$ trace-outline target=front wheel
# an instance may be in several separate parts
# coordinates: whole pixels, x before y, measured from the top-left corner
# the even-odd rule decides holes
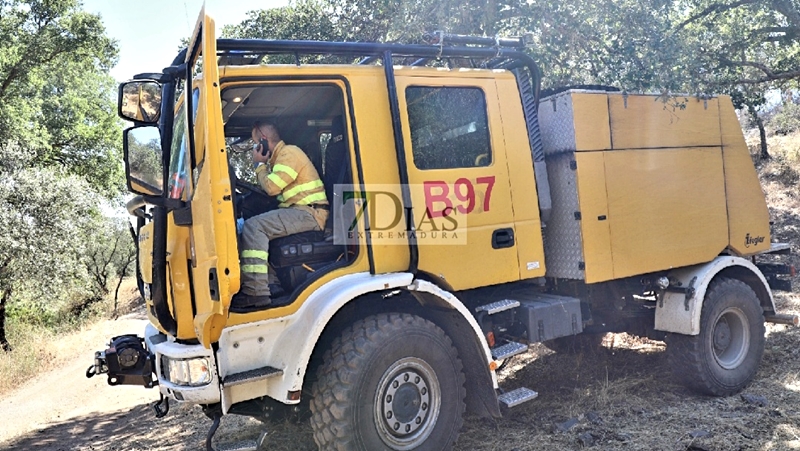
[[[462,364],[451,341],[438,326],[418,316],[392,313],[371,316],[355,323],[334,340],[317,373],[317,381],[312,387],[311,422],[315,440],[320,449],[355,450],[446,450],[451,448],[457,437],[463,421],[465,391]]]
[[[718,396],[728,396],[739,392],[751,382],[757,371],[765,347],[765,330],[763,313],[758,297],[748,285],[737,279],[722,278],[711,282],[701,310],[700,333],[695,336],[673,334],[669,338],[667,350],[669,359],[676,376],[686,385],[701,393]]]

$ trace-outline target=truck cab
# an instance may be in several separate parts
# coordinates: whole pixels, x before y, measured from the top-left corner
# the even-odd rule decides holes
[[[108,349],[97,353],[90,374],[108,373],[109,383],[159,387],[158,415],[166,414],[170,400],[199,404],[213,421],[208,444],[223,414],[278,417],[295,405],[309,410],[316,442],[324,449],[449,449],[456,440],[464,412],[493,417],[538,395],[527,387],[499,388],[495,371],[504,361],[538,342],[564,350],[579,337],[626,330],[680,343],[680,361],[718,363],[687,383],[700,391],[720,395],[735,393],[752,380],[763,349],[764,321],[798,323],[775,312],[771,289],[790,289],[780,276],[793,270],[785,265],[756,262],[756,256],[790,250],[788,246],[771,242],[765,201],[728,98],[704,99],[665,119],[651,97],[603,91],[572,90],[541,99],[539,71],[520,38],[497,39],[433,34],[428,45],[215,39],[214,21],[201,12],[191,44],[160,74],[143,74],[120,86],[119,115],[135,124],[124,132],[126,174],[133,197],[127,208],[137,218],[138,280],[151,322],[142,338],[128,335],[113,338]],[[320,175],[332,210],[323,231],[297,233],[270,241],[269,262],[285,292],[265,307],[243,309],[231,300],[240,289],[239,225],[280,205],[257,185],[249,159],[253,124],[266,120],[276,124],[284,141],[302,148]]]

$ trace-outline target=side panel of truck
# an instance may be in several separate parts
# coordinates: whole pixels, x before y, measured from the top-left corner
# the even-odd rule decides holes
[[[411,187],[412,202],[416,205],[428,205],[434,220],[444,226],[443,216],[451,204],[455,220],[466,218],[465,236],[460,237],[464,243],[419,245],[419,269],[441,276],[455,291],[518,280],[519,276],[517,251],[514,241],[514,220],[502,127],[494,80],[485,78],[473,79],[461,79],[434,77],[398,76],[397,81],[408,165],[408,176]],[[467,124],[457,119],[448,119],[447,123],[459,126],[441,130],[434,113],[423,122],[412,124],[415,120],[409,112],[415,102],[437,102],[450,96],[454,99],[463,94],[475,98],[476,103],[469,107],[477,119]],[[488,126],[489,147],[473,161],[446,162],[448,152],[457,152],[469,140],[483,139],[482,134]],[[468,112],[445,109],[444,114],[458,116]],[[420,160],[424,147],[433,156],[428,160]],[[511,246],[500,242],[497,234],[504,234]],[[437,129],[431,135],[422,135],[427,129]],[[437,167],[424,169],[428,165]]]
[[[749,150],[743,136],[730,97],[720,97],[719,101],[721,134],[726,181],[726,191],[729,221],[729,245],[734,251],[743,256],[756,254],[770,248],[769,214],[757,174],[753,165]]]
[[[609,224],[610,228],[614,277],[619,278],[712,260],[726,247],[728,233],[721,148],[717,147],[697,148],[643,149],[604,152]]]
[[[400,179],[393,135],[386,83],[382,69],[377,67],[365,67],[348,74],[348,80],[352,91],[354,114],[357,119],[357,137],[364,180],[369,180],[371,185],[394,185],[399,190]],[[376,274],[408,270],[409,265],[409,249],[407,245],[389,243],[370,239],[371,264]],[[401,221],[384,232],[402,233],[405,228],[405,224]],[[369,217],[370,222],[383,225],[391,219]],[[395,212],[381,211],[392,218]],[[371,186],[364,186],[369,191]],[[379,207],[382,203],[375,202]]]
[[[546,267],[542,237],[542,227],[540,216],[536,181],[533,170],[533,160],[521,103],[515,79],[509,77],[496,79],[498,102],[502,116],[502,127],[507,157],[507,164],[510,181],[516,234],[515,239],[519,264],[519,278],[524,279],[544,276]]]

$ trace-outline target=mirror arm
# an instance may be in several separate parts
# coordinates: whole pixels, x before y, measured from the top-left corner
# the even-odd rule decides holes
[[[185,62],[181,64],[171,66],[163,68],[164,76],[169,77],[171,81],[179,79],[185,79],[186,73],[186,68],[187,66]]]
[[[186,64],[185,63],[175,66],[170,66],[163,69],[163,73],[141,73],[133,76],[133,80],[152,80],[161,83],[167,83],[179,79],[183,79],[185,76],[186,68]]]
[[[133,198],[126,203],[126,208],[130,215],[140,218],[145,219],[151,219],[151,217],[146,211],[146,201],[142,195],[138,195]]]
[[[159,73],[141,73],[133,76],[132,80],[152,80],[162,82],[161,78],[163,77],[163,74]]]

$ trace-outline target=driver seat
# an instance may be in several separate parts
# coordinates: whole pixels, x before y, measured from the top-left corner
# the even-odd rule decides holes
[[[344,246],[333,244],[332,236],[326,239],[326,232],[332,230],[334,218],[334,186],[343,183],[346,178],[348,171],[347,147],[344,137],[343,116],[338,116],[332,120],[331,131],[331,138],[325,150],[324,159],[324,171],[317,167],[322,179],[327,197],[331,207],[324,231],[315,231],[303,232],[271,240],[269,244],[269,263],[276,272],[282,287],[287,293],[303,282],[310,273],[318,268],[337,261],[346,250]]]

